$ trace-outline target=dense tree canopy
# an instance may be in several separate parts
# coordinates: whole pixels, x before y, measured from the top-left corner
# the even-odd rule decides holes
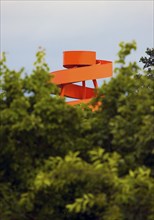
[[[126,43],[121,42],[113,78],[108,83],[104,83],[97,93],[97,97],[92,100],[92,104],[101,103],[98,110],[94,112],[87,106],[79,106],[73,107],[66,104],[64,99],[58,96],[58,88],[53,83],[48,83],[50,77],[49,68],[44,59],[45,55],[44,50],[37,51],[34,69],[30,75],[24,75],[24,68],[19,71],[10,70],[7,66],[5,55],[1,58],[1,126],[0,131],[1,135],[0,158],[0,219],[7,220],[46,220],[50,219],[61,220],[154,220],[154,138],[153,134],[154,128],[154,119],[153,115],[154,109],[153,93],[154,85],[152,67],[150,71],[145,69],[153,66],[151,59],[143,71],[136,62],[127,63],[126,58],[136,46],[136,42]],[[140,59],[145,65],[146,58]]]

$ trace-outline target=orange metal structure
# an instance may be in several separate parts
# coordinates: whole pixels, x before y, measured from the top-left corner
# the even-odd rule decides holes
[[[55,71],[50,73],[55,77],[51,81],[56,84],[61,88],[60,96],[63,96],[77,99],[77,101],[73,101],[67,103],[73,105],[81,103],[88,103],[91,99],[91,98],[95,97],[95,90],[98,86],[97,81],[97,79],[111,77],[112,75],[112,63],[111,61],[101,60],[97,60],[96,57],[96,52],[92,51],[64,51],[63,54],[63,65],[66,69]],[[92,80],[94,87],[95,88],[92,88],[86,87],[86,80]],[[82,85],[76,85],[77,82],[82,82]]]

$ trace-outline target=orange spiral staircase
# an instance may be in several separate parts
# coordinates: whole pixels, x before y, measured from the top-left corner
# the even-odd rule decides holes
[[[98,86],[97,79],[105,78],[113,76],[112,75],[112,63],[111,61],[101,60],[97,60],[96,57],[96,52],[92,51],[64,51],[63,54],[63,65],[66,69],[55,71],[50,73],[54,76],[52,80],[53,83],[57,84],[58,87],[60,87],[60,96],[63,96],[75,99],[77,99],[76,101],[72,101],[68,102],[68,104],[73,105],[83,103],[88,103],[92,98],[96,96],[95,91]],[[94,87],[95,88],[92,88],[86,87],[86,80],[92,80]],[[76,85],[77,82],[82,82],[82,85]]]

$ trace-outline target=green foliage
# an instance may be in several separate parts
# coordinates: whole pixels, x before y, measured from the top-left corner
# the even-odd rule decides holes
[[[89,208],[93,207],[94,203],[94,196],[92,194],[88,193],[89,194],[84,194],[82,198],[77,198],[75,201],[75,203],[66,205],[66,208],[71,212],[75,212],[77,213],[84,212]]]
[[[82,128],[80,130],[80,111],[77,112],[75,109],[67,105],[63,99],[56,95],[54,97],[50,94],[56,94],[59,92],[57,86],[49,82],[51,76],[49,73],[49,68],[45,62],[44,59],[45,52],[41,50],[36,55],[36,61],[31,75],[24,75],[24,70],[22,69],[18,72],[8,69],[5,63],[6,59],[4,54],[1,61],[1,86],[2,90],[1,97],[1,125],[0,129],[1,135],[0,177],[3,184],[9,184],[11,188],[12,192],[11,196],[15,194],[15,200],[20,197],[21,192],[26,190],[37,170],[42,163],[43,160],[49,156],[56,155],[61,155],[66,153],[71,149],[75,148],[77,144],[76,138],[78,133]],[[10,202],[8,202],[8,208],[6,205],[6,210],[10,208]],[[9,199],[9,195],[5,197]]]
[[[43,220],[51,219],[58,220],[95,220],[154,220],[154,148],[154,142],[153,133],[154,129],[153,104],[153,92],[154,84],[152,75],[154,70],[141,70],[136,62],[126,62],[127,56],[137,47],[135,42],[126,43],[121,42],[116,64],[114,77],[97,91],[98,95],[91,104],[102,103],[97,111],[93,112],[86,105],[73,107],[66,104],[64,99],[58,96],[59,90],[51,81],[51,74],[49,74],[49,68],[45,61],[45,51],[41,49],[37,52],[33,72],[27,76],[22,69],[18,71],[11,70],[7,67],[5,54],[2,55],[1,63],[1,122],[0,133],[1,137],[0,172],[0,219],[7,220],[28,220],[32,219]],[[148,56],[151,53],[149,49]]]
[[[127,65],[122,65],[121,68],[115,68],[116,73],[116,77],[113,77],[108,84],[104,84],[100,90],[98,96],[95,101],[100,101],[103,103],[97,113],[97,119],[93,122],[92,129],[95,130],[91,140],[91,134],[88,138],[94,143],[92,144],[101,146],[108,151],[116,151],[122,155],[125,159],[126,164],[128,164],[128,169],[136,167],[143,164],[152,167],[154,166],[153,151],[154,140],[153,133],[154,127],[153,108],[154,110],[153,93],[154,83],[153,78],[147,76],[145,72],[138,78],[138,71],[141,71],[135,62]],[[101,98],[103,94],[106,98]],[[127,168],[126,166],[123,168]]]
[[[118,53],[118,57],[120,59],[116,61],[116,63],[125,64],[125,60],[126,56],[128,56],[131,52],[132,49],[135,50],[137,49],[137,46],[135,41],[128,43],[122,42],[119,44],[120,48],[119,52]]]
[[[151,68],[148,67],[153,67],[154,65],[154,48],[150,49],[151,48],[147,48],[146,52],[145,50],[146,54],[150,57],[146,58],[148,57],[142,57],[140,58],[140,62],[144,63],[144,68],[149,68],[148,71],[151,71]]]

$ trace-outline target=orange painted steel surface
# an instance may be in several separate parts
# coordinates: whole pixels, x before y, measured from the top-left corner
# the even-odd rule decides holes
[[[67,51],[63,52],[63,67],[68,68],[66,69],[60,70],[52,72],[51,73],[54,77],[51,81],[56,84],[60,87],[61,91],[59,95],[77,99],[79,99],[76,101],[68,102],[68,104],[75,105],[81,103],[88,103],[91,99],[91,98],[95,97],[95,90],[98,86],[97,83],[97,79],[105,78],[113,76],[112,75],[112,63],[111,61],[101,60],[97,60],[96,57],[96,52],[92,51]],[[86,80],[92,80],[94,87],[95,88],[92,88],[86,87]],[[78,82],[82,82],[82,86],[74,84],[72,83],[76,83]]]

